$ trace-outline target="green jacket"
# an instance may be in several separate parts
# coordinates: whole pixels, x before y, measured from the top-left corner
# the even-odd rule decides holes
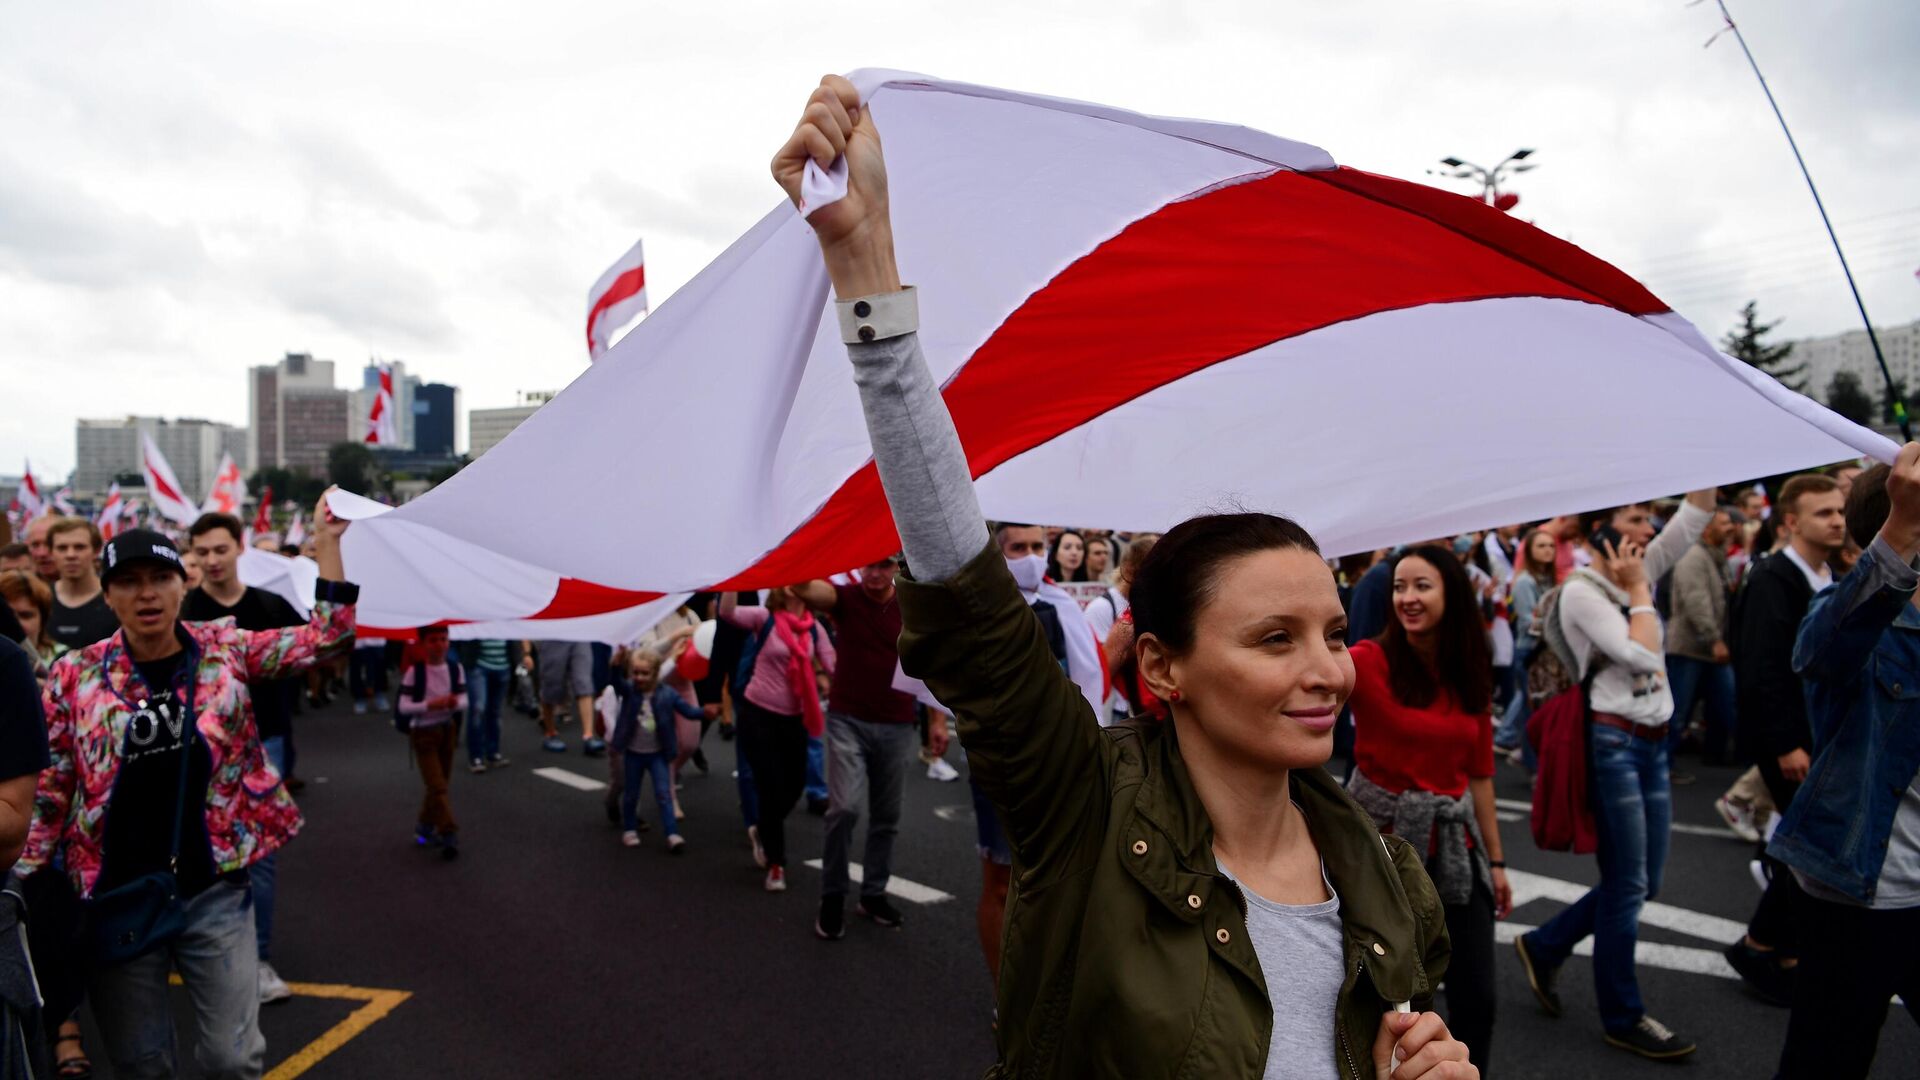
[[[1210,822],[1186,770],[1172,725],[1138,721],[1102,730],[1080,692],[1064,675],[997,550],[991,546],[943,584],[900,581],[902,664],[954,712],[974,778],[999,812],[1014,855],[998,992],[998,1062],[988,1077],[1261,1078],[1273,1019],[1263,974],[1245,929],[1245,898],[1215,865]],[[1291,783],[1339,899],[1349,967],[1336,1012],[1339,1073],[1354,1080],[1373,1080],[1370,1055],[1382,1014],[1401,1001],[1426,1009],[1450,955],[1442,906],[1417,854],[1399,838],[1385,837],[1323,769],[1295,769]]]

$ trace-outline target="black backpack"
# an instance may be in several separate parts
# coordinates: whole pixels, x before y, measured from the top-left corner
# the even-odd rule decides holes
[[[420,661],[402,673],[401,685],[394,698],[393,719],[396,730],[403,735],[410,734],[413,717],[403,714],[399,707],[401,696],[406,695],[416,703],[425,699],[426,662]],[[446,662],[449,672],[449,693],[456,694],[464,692],[464,667],[450,650]],[[450,722],[456,724],[463,722],[465,713],[456,710]],[[406,679],[409,674],[414,678],[410,688]]]

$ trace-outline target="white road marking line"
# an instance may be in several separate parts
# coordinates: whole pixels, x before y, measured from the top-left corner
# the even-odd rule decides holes
[[[889,877],[886,892],[909,902],[927,905],[955,899],[953,895],[932,887],[896,876]],[[852,881],[856,883],[863,881],[863,866],[858,863],[849,863],[849,874]],[[803,864],[807,867],[818,870],[822,869],[822,859],[810,859]]]
[[[1737,981],[1740,977],[1717,950],[1638,941],[1636,945],[1635,964],[1687,973],[1708,975]],[[1495,925],[1496,939],[1500,944],[1510,944],[1515,938],[1537,928],[1527,925],[1501,921]],[[1591,957],[1594,942],[1590,937],[1575,945],[1574,954]]]
[[[595,791],[607,788],[607,782],[587,777],[566,769],[551,766],[532,769],[533,775],[582,791]]]
[[[1715,826],[1703,826],[1677,822],[1670,825],[1671,832],[1721,839],[1742,840],[1739,836],[1727,828]],[[1510,811],[1519,816],[1512,819],[1497,815],[1501,821],[1530,819],[1532,807],[1530,801],[1500,798],[1496,800],[1497,810]]]
[[[1709,941],[1728,942],[1739,939],[1746,933],[1746,926],[1733,920],[1694,911],[1655,901],[1649,901],[1643,907],[1640,919],[1642,923]],[[1535,899],[1547,899],[1570,905],[1588,891],[1588,886],[1510,868],[1507,875],[1513,892],[1513,903],[1516,908]]]

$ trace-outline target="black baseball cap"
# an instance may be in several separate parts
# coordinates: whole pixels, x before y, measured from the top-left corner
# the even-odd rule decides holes
[[[147,529],[132,529],[118,534],[105,544],[101,557],[103,569],[101,576],[103,584],[111,581],[120,573],[134,565],[144,563],[163,565],[185,577],[186,573],[180,554],[174,543],[161,533]]]

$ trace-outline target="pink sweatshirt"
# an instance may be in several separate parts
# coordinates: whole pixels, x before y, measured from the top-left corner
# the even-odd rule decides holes
[[[792,716],[800,715],[803,708],[786,680],[790,652],[777,628],[770,632],[756,659],[756,663],[744,694],[747,700],[769,712]],[[763,606],[739,606],[727,617],[729,622],[751,634],[757,634],[770,617],[769,609]],[[829,636],[818,621],[811,632],[820,665],[831,675],[836,665],[836,652]]]

